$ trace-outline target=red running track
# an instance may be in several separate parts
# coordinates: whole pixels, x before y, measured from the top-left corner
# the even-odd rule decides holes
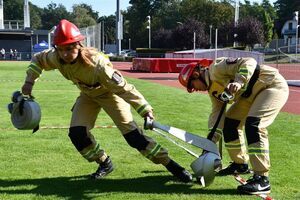
[[[178,73],[153,73],[141,72],[133,71],[131,70],[132,64],[131,62],[113,62],[114,68],[115,68],[121,71],[124,76],[140,79],[146,80],[164,85],[166,85],[183,89],[185,89],[182,85],[177,81]],[[284,112],[300,115],[300,88],[298,87],[288,87],[290,88],[290,92],[288,100],[282,110]]]

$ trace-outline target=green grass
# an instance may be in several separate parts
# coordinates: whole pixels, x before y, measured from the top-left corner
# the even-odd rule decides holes
[[[33,135],[30,131],[22,131],[14,129],[10,121],[10,117],[6,109],[13,91],[20,89],[24,79],[27,62],[0,62],[0,120],[0,199],[8,200],[73,199],[105,199],[116,200],[121,199],[150,200],[206,200],[257,199],[257,197],[240,195],[236,193],[237,182],[231,177],[216,177],[214,184],[207,188],[203,188],[196,184],[184,184],[176,182],[164,167],[152,163],[143,157],[135,150],[129,147],[119,132],[116,128],[94,128],[93,133],[102,146],[110,155],[115,166],[115,171],[103,180],[94,181],[88,179],[84,176],[94,171],[98,166],[94,163],[89,163],[84,160],[75,149],[68,138],[68,129],[42,129]],[[281,112],[275,122],[269,128],[271,167],[270,178],[272,185],[272,196],[276,199],[300,199],[300,167],[300,147],[300,116]],[[183,90],[159,85],[141,80],[127,78],[127,80],[135,85],[144,95],[154,108],[157,121],[206,136],[207,119],[210,109],[210,103],[207,95],[197,94],[189,94]],[[70,110],[79,92],[73,84],[66,80],[56,71],[45,72],[34,88],[34,94],[42,109],[41,127],[68,126],[71,114]],[[195,158],[173,144],[151,131],[147,131],[147,134],[154,138],[169,150],[170,155],[183,166],[190,170],[189,165]],[[112,120],[102,111],[96,124],[100,126],[113,125]],[[144,121],[133,111],[136,120],[141,127]],[[229,162],[228,155],[224,152],[224,166]],[[187,146],[194,151],[200,153],[201,149]]]

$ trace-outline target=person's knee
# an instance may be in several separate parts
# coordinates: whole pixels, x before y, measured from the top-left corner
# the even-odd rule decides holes
[[[248,144],[248,145],[256,143],[260,141],[259,131],[259,127],[258,127],[261,120],[260,118],[256,117],[247,117],[245,124],[245,128],[246,136]]]
[[[86,127],[82,126],[77,126],[73,127],[70,127],[69,130],[69,136],[72,142],[78,151],[81,151],[88,146],[92,144],[92,141],[90,137],[88,137],[87,132],[87,131]]]
[[[149,143],[145,137],[146,136],[142,135],[138,129],[136,129],[132,131],[123,135],[128,144],[132,147],[137,149],[138,151],[145,150],[147,146]]]
[[[240,121],[238,120],[233,119],[226,117],[225,118],[224,123],[223,134],[225,143],[233,141],[239,139],[238,128]]]

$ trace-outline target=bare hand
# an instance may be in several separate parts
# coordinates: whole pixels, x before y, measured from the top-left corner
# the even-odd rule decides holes
[[[31,96],[32,91],[33,87],[33,83],[29,82],[26,81],[22,87],[22,93],[25,95],[30,95]]]
[[[146,118],[148,117],[149,118],[153,120],[154,120],[154,116],[152,111],[147,112],[143,117]]]
[[[242,86],[241,84],[237,82],[232,82],[234,83],[229,83],[227,86],[227,90],[232,94],[234,94],[240,90]]]

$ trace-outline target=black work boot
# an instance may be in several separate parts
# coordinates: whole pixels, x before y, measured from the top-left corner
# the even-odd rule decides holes
[[[237,187],[238,191],[242,193],[251,194],[269,194],[271,190],[271,188],[268,177],[264,176],[261,176],[254,174],[252,178],[246,181],[248,182],[244,185],[241,185]]]
[[[113,165],[111,160],[109,156],[105,159],[105,161],[101,163],[100,163],[98,168],[95,173],[91,174],[91,178],[94,179],[100,179],[104,177],[113,171]]]
[[[175,161],[171,160],[166,166],[167,170],[169,171],[177,178],[182,182],[187,183],[192,181],[192,175],[186,170],[177,163]]]
[[[246,174],[251,172],[251,171],[248,166],[248,164],[238,164],[234,162],[232,162],[228,167],[221,170],[217,173],[217,175],[222,176],[232,175],[237,174]]]

